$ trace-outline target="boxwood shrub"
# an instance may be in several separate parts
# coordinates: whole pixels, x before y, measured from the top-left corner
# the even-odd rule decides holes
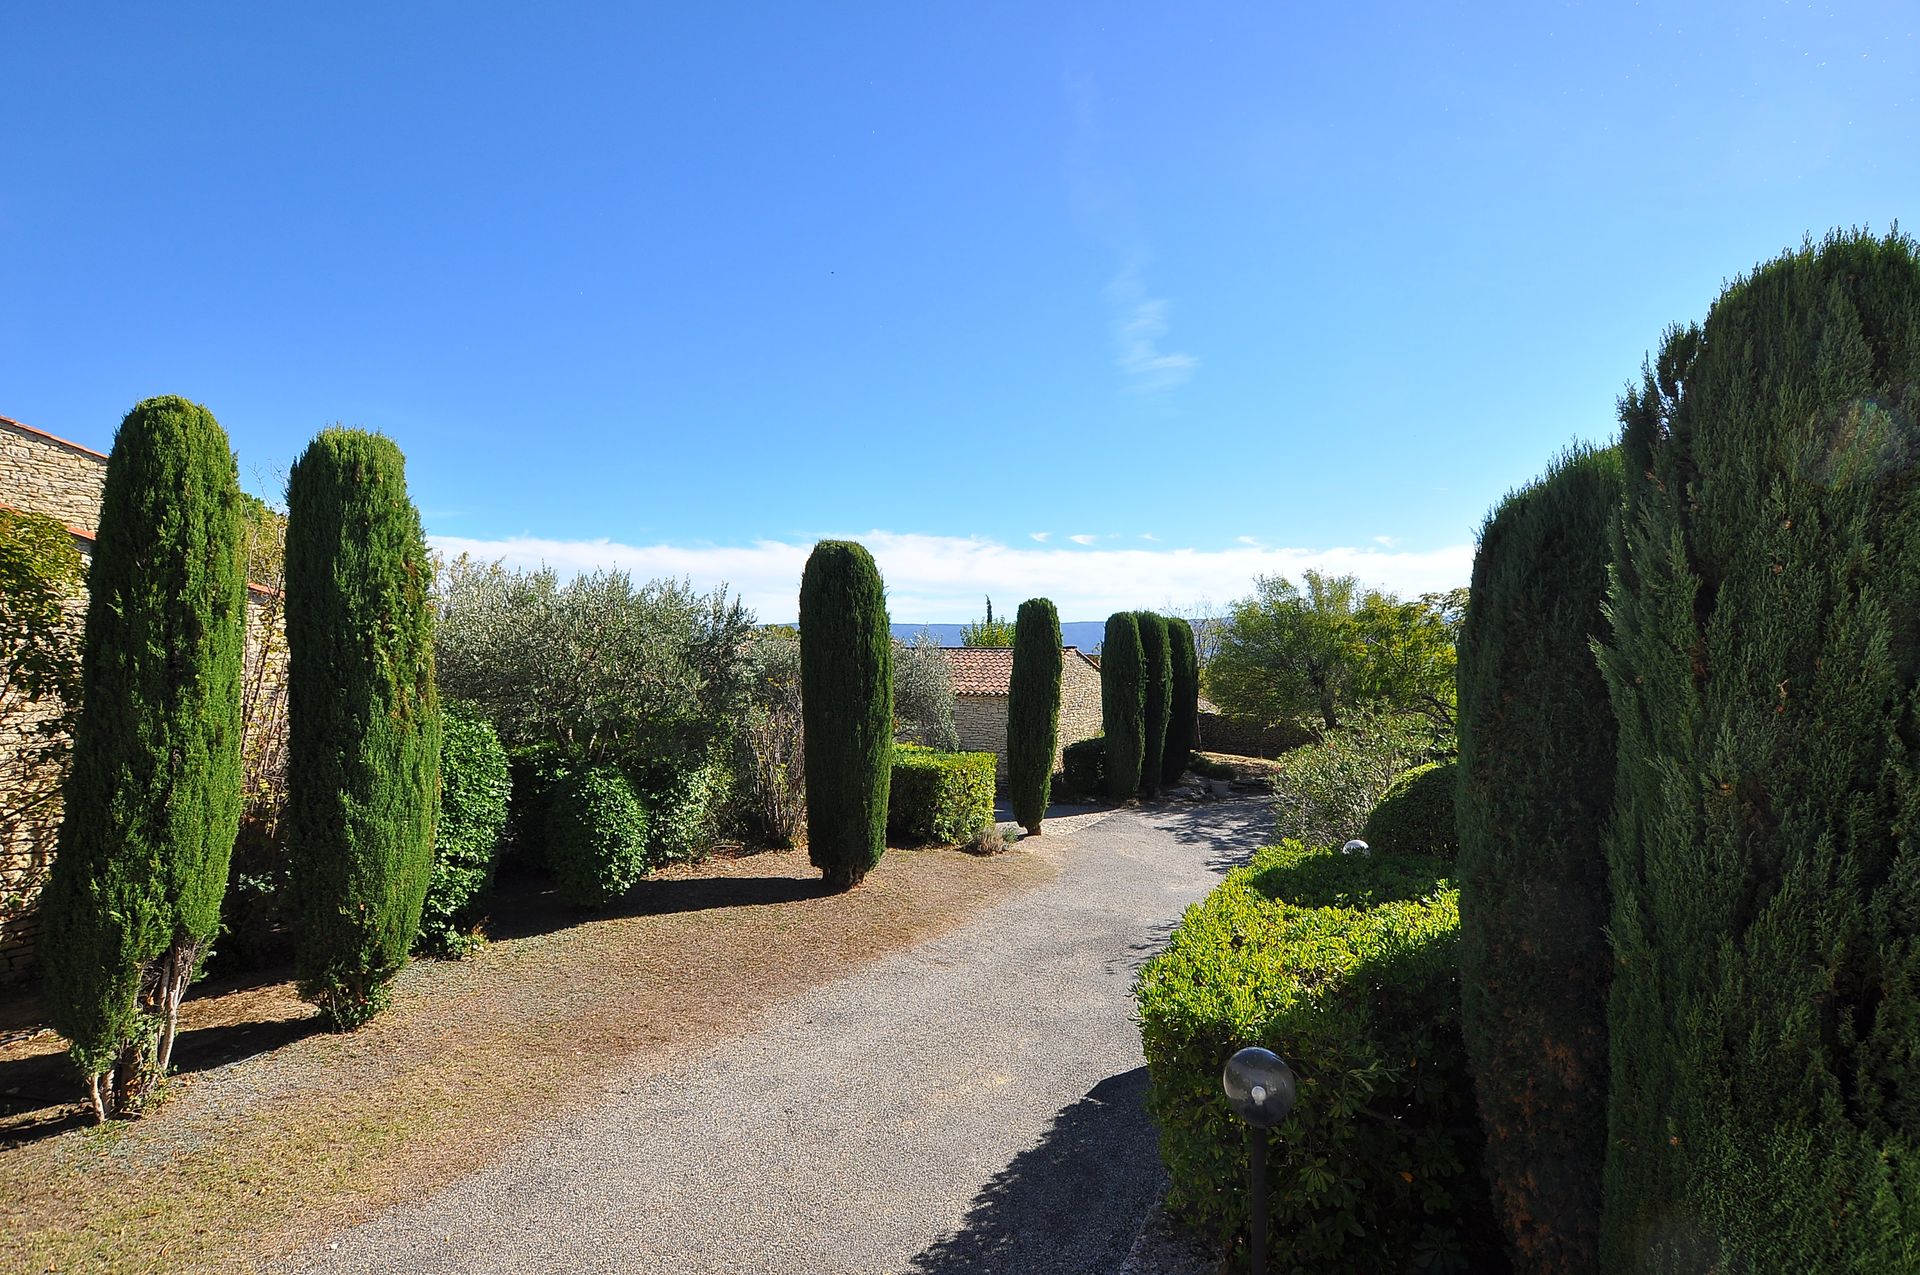
[[[1439,856],[1451,861],[1457,857],[1459,840],[1455,816],[1455,797],[1458,770],[1456,760],[1419,765],[1403,773],[1391,783],[1367,819],[1360,836],[1373,851],[1398,854],[1413,853]]]
[[[589,767],[560,780],[548,794],[546,805],[546,855],[562,900],[574,906],[588,908],[604,905],[624,895],[647,871],[647,814],[624,775],[612,766]]]
[[[1310,1272],[1493,1271],[1506,1268],[1477,1161],[1481,1141],[1458,1023],[1457,900],[1443,860],[1423,856],[1353,857],[1290,842],[1260,852],[1186,913],[1167,950],[1148,963],[1134,988],[1150,1077],[1149,1103],[1171,1179],[1168,1207],[1195,1227],[1241,1246],[1247,1229],[1248,1137],[1225,1104],[1220,1078],[1223,1062],[1241,1047],[1258,1044],[1279,1052],[1295,1068],[1300,1090],[1292,1115],[1275,1133],[1270,1193],[1273,1270]]]
[[[1063,750],[1063,764],[1062,783],[1064,792],[1079,800],[1085,800],[1101,795],[1105,789],[1105,738],[1097,736],[1067,745]]]
[[[896,844],[952,844],[962,842],[994,822],[995,778],[995,754],[983,752],[941,752],[909,746],[895,748],[888,808],[887,833]]]
[[[470,911],[474,900],[490,886],[508,812],[510,788],[508,755],[491,723],[463,702],[443,701],[439,811],[435,829],[434,860],[414,951],[454,959],[469,954],[478,944]]]

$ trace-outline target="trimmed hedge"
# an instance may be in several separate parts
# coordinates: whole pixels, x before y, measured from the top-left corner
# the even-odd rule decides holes
[[[1039,835],[1049,800],[1053,762],[1056,752],[1063,671],[1061,630],[1055,606],[1049,599],[1035,598],[1022,603],[1017,614],[1009,694],[1007,740],[1009,788],[1014,816],[1029,834]]]
[[[1119,802],[1133,798],[1139,789],[1145,744],[1145,709],[1146,669],[1137,613],[1117,612],[1106,621],[1101,656],[1102,711],[1103,737],[1106,741],[1105,778],[1107,794]]]
[[[1589,640],[1607,634],[1604,612],[1609,541],[1624,491],[1618,450],[1571,452],[1537,483],[1506,498],[1482,529],[1459,648],[1459,765],[1458,810],[1463,1025],[1480,1110],[1489,1134],[1486,1164],[1494,1198],[1517,1260],[1533,1275],[1594,1275],[1598,1267],[1602,1165],[1606,1154],[1607,994],[1613,963],[1606,935],[1608,894],[1603,834],[1612,806],[1618,732]]]
[[[1185,619],[1168,616],[1167,621],[1171,667],[1171,704],[1164,745],[1161,781],[1164,786],[1177,786],[1191,764],[1193,751],[1197,744],[1198,720],[1198,669],[1195,639],[1191,626]]]
[[[718,748],[707,756],[678,757],[641,768],[631,779],[634,791],[648,812],[648,855],[650,868],[677,862],[701,862],[710,856],[719,833],[724,804],[733,790],[734,778]]]
[[[1499,1271],[1506,1267],[1477,1163],[1481,1142],[1458,1024],[1457,899],[1441,860],[1416,856],[1347,856],[1290,842],[1260,851],[1185,915],[1167,950],[1147,963],[1134,989],[1151,1083],[1148,1099],[1171,1180],[1169,1208],[1206,1234],[1244,1237],[1247,1230],[1248,1132],[1226,1107],[1219,1076],[1226,1059],[1242,1046],[1263,1045],[1286,1057],[1299,1079],[1298,1101],[1273,1142],[1270,1202],[1275,1270],[1325,1272]]]
[[[1610,1097],[1600,1268],[1613,1272],[1913,1271],[1920,1262],[1920,646],[1920,244],[1850,232],[1774,260],[1727,288],[1700,326],[1673,330],[1641,383],[1621,404],[1627,501],[1608,604],[1615,631],[1600,653],[1621,735],[1609,849],[1614,976],[1609,1003]]]
[[[823,540],[814,547],[803,572],[799,602],[802,698],[809,856],[831,890],[846,890],[857,884],[884,854],[893,745],[892,649],[883,582],[870,553],[856,542]]]
[[[1455,807],[1458,767],[1454,760],[1418,765],[1394,779],[1368,816],[1361,835],[1372,851],[1396,854],[1424,854],[1451,860],[1457,857],[1459,846]]]
[[[593,766],[560,779],[546,795],[545,854],[563,901],[577,908],[600,907],[623,896],[647,873],[647,814],[624,775],[615,766]]]
[[[1078,799],[1089,799],[1102,795],[1106,789],[1104,737],[1095,737],[1067,745],[1062,751],[1063,765],[1061,776],[1062,787]]]
[[[996,755],[985,752],[940,752],[902,745],[894,751],[886,832],[896,844],[958,844],[994,823]]]
[[[1173,667],[1168,624],[1164,617],[1149,611],[1135,613],[1140,633],[1143,693],[1141,772],[1140,786],[1143,794],[1151,798],[1157,796],[1161,786],[1165,747],[1173,697]]]
[[[466,956],[480,944],[472,931],[471,904],[490,886],[507,819],[511,788],[508,755],[491,723],[464,704],[445,704],[442,713],[441,784],[432,871],[414,949],[422,954],[450,958]]]

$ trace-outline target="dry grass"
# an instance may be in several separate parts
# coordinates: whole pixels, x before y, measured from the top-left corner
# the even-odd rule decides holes
[[[550,907],[534,907],[473,958],[457,964],[415,963],[398,981],[394,1009],[351,1036],[312,1033],[309,1010],[285,983],[200,996],[187,1004],[179,1075],[160,1109],[144,1119],[95,1129],[80,1124],[78,1103],[35,1102],[33,1092],[74,1092],[71,1079],[54,1080],[61,1042],[50,1034],[0,1048],[0,1099],[17,1109],[0,1116],[0,1270],[19,1271],[243,1271],[483,1166],[537,1121],[609,1098],[611,1078],[637,1063],[663,1069],[693,1050],[751,1026],[782,998],[953,927],[995,900],[1044,881],[1054,871],[1043,856],[1019,851],[985,860],[947,850],[892,851],[859,889],[823,896],[802,852],[769,853],[671,871],[642,885],[621,913],[585,920]]]

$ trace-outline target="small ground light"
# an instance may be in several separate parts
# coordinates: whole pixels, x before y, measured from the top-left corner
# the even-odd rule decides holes
[[[1268,1219],[1267,1215],[1265,1175],[1269,1130],[1287,1117],[1296,1098],[1295,1077],[1289,1065],[1274,1052],[1258,1047],[1248,1047],[1237,1052],[1227,1061],[1221,1079],[1231,1110],[1249,1125],[1251,1170],[1250,1221],[1253,1275],[1264,1275]]]
[[[1342,853],[1347,854],[1370,855],[1370,846],[1364,840],[1352,839],[1343,844]]]

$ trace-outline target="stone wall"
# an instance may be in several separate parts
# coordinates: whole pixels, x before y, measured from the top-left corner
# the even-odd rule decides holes
[[[1064,655],[1060,714],[1058,728],[1058,740],[1062,752],[1067,745],[1102,735],[1103,731],[1100,672],[1075,650]],[[1056,774],[1062,767],[1062,759],[1057,753],[1055,761]]]
[[[102,454],[41,432],[0,416],[0,503],[55,517],[69,526],[89,531],[95,528],[102,498],[106,458]]]
[[[955,697],[954,721],[961,751],[993,752],[996,757],[996,779],[1006,779],[1006,746],[1008,697],[1004,695],[980,695],[962,694]]]
[[[1054,769],[1056,773],[1061,769],[1064,746],[1101,734],[1100,673],[1075,651],[1063,651],[1061,701]],[[987,751],[996,754],[996,776],[1003,781],[1006,777],[1006,745],[1009,697],[1004,694],[958,694],[955,698],[955,726],[962,751]]]

